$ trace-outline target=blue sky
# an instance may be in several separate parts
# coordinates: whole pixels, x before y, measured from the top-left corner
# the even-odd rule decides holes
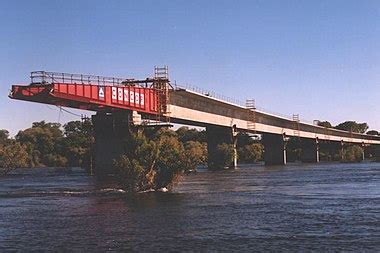
[[[32,122],[43,120],[63,123],[78,118],[66,113],[61,114],[56,107],[7,99],[11,84],[28,82],[29,71],[42,70],[140,78],[151,76],[155,65],[169,65],[171,80],[181,84],[190,84],[220,93],[243,101],[247,98],[254,98],[258,107],[284,115],[300,114],[301,119],[311,120],[316,119],[327,120],[335,124],[348,120],[367,122],[372,129],[380,130],[380,104],[378,98],[380,94],[380,1],[307,1],[177,1],[33,1],[1,0],[0,8],[0,128],[9,129],[13,135],[19,130],[30,126]],[[72,110],[76,113],[89,113]]]

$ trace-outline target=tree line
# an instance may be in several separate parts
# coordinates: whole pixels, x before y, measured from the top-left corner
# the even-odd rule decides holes
[[[129,142],[127,152],[114,160],[114,170],[120,186],[129,191],[142,191],[152,189],[170,188],[177,183],[184,173],[194,171],[197,166],[207,164],[207,135],[205,130],[199,130],[186,127],[181,127],[176,130],[172,130],[167,128],[155,129],[148,128],[131,133],[132,138]],[[18,132],[14,138],[10,138],[8,130],[0,130],[0,168],[4,168],[1,173],[6,174],[13,168],[26,167],[80,167],[89,168],[93,157],[93,146],[95,141],[93,124],[89,118],[81,121],[72,121],[63,125],[56,123],[48,123],[44,121],[32,123],[31,127]],[[239,163],[254,163],[263,159],[264,148],[260,141],[251,137],[248,133],[242,132],[238,134],[237,148]],[[321,157],[326,160],[360,161],[362,157],[362,148],[354,145],[350,145],[337,152],[335,151],[321,150]],[[234,151],[232,144],[228,143],[220,143],[216,149],[219,160],[216,167],[221,168],[233,165]],[[368,130],[368,125],[364,123],[357,123],[353,121],[345,121],[334,128],[348,131],[364,133]],[[287,146],[289,160],[297,160],[301,151],[298,138],[291,138]],[[329,122],[325,121],[318,124],[324,127],[332,127]],[[375,134],[373,130],[367,134]]]
[[[75,167],[85,167],[89,164],[91,155],[91,147],[94,142],[93,127],[90,119],[82,121],[72,121],[62,125],[58,123],[47,123],[44,121],[32,123],[32,127],[19,131],[14,138],[10,138],[7,130],[0,130],[0,168],[4,168],[3,173],[7,173],[10,169],[21,167],[64,167],[68,166]]]
[[[89,118],[81,121],[72,121],[62,125],[58,123],[49,123],[44,121],[32,123],[31,127],[20,131],[11,139],[8,131],[4,129],[0,131],[0,168],[6,168],[3,172],[14,168],[25,167],[81,167],[88,168],[93,157],[92,150],[95,141],[93,124]],[[183,153],[187,160],[187,167],[193,169],[198,165],[203,165],[207,163],[207,148],[206,131],[194,129],[186,127],[180,127],[176,131],[168,129],[154,130],[146,129],[140,136],[135,138],[143,144],[150,141],[157,142],[168,141],[172,146],[178,149],[172,151],[180,158]],[[238,152],[241,162],[251,163],[262,159],[262,148],[261,144],[254,141],[245,133],[241,133],[238,137]],[[227,166],[232,163],[229,144],[222,144],[217,147],[221,157],[221,166]],[[141,154],[134,154],[138,156]]]
[[[369,130],[368,132],[369,126],[367,123],[359,123],[355,121],[346,121],[334,126],[328,121],[318,121],[318,125],[324,127],[328,128],[332,128],[345,131],[351,132],[364,134],[365,133],[369,135],[380,135],[380,133],[378,131],[374,130]]]

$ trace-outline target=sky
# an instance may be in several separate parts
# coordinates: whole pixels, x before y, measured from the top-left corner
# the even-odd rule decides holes
[[[80,119],[53,106],[8,99],[8,94],[12,84],[28,84],[30,71],[40,70],[134,78],[145,78],[153,75],[154,66],[168,65],[171,82],[196,86],[240,100],[255,99],[258,107],[269,112],[287,116],[299,113],[301,120],[309,122],[316,119],[329,121],[334,125],[347,120],[369,123],[371,129],[380,129],[380,1],[321,0],[315,1],[258,0],[246,1],[201,0],[197,1],[153,1],[140,0],[132,1],[70,1],[38,0],[32,1],[0,0],[0,129],[8,129],[13,136],[20,130],[31,126],[32,122],[44,120],[61,123]],[[76,114],[92,114],[87,111],[69,110]]]

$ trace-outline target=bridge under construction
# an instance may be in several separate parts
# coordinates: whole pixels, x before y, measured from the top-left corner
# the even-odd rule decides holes
[[[155,67],[154,76],[142,80],[127,78],[122,78],[40,71],[32,72],[30,84],[13,85],[9,97],[15,99],[93,111],[97,112],[92,118],[95,130],[95,166],[98,171],[102,169],[111,167],[113,160],[123,153],[125,148],[123,144],[132,127],[169,126],[173,123],[205,127],[207,135],[208,161],[210,168],[218,158],[216,154],[216,147],[223,142],[232,143],[236,149],[237,132],[242,131],[254,134],[261,134],[264,147],[264,159],[266,165],[281,165],[286,164],[286,148],[289,138],[294,137],[299,138],[302,150],[300,159],[304,162],[314,163],[319,162],[319,147],[321,143],[328,143],[332,148],[341,149],[346,144],[366,146],[372,146],[376,156],[380,157],[380,136],[375,136],[338,130],[301,122],[297,114],[290,119],[261,111],[256,108],[254,100],[248,99],[245,105],[239,104],[232,100],[220,97],[208,92],[197,91],[171,84],[167,67]],[[237,162],[235,155],[235,167]]]

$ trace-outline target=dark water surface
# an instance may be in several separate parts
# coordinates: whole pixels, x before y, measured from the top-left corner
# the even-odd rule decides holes
[[[380,163],[351,164],[290,165],[283,167],[268,167],[260,166],[242,167],[234,171],[210,172],[205,171],[186,176],[181,184],[171,193],[142,193],[134,195],[128,195],[116,189],[107,188],[78,169],[60,170],[56,169],[24,170],[0,180],[0,250],[41,251],[51,250],[58,251],[104,251],[109,250],[162,251],[166,250],[197,251],[308,251],[312,250],[325,251],[380,251]]]

